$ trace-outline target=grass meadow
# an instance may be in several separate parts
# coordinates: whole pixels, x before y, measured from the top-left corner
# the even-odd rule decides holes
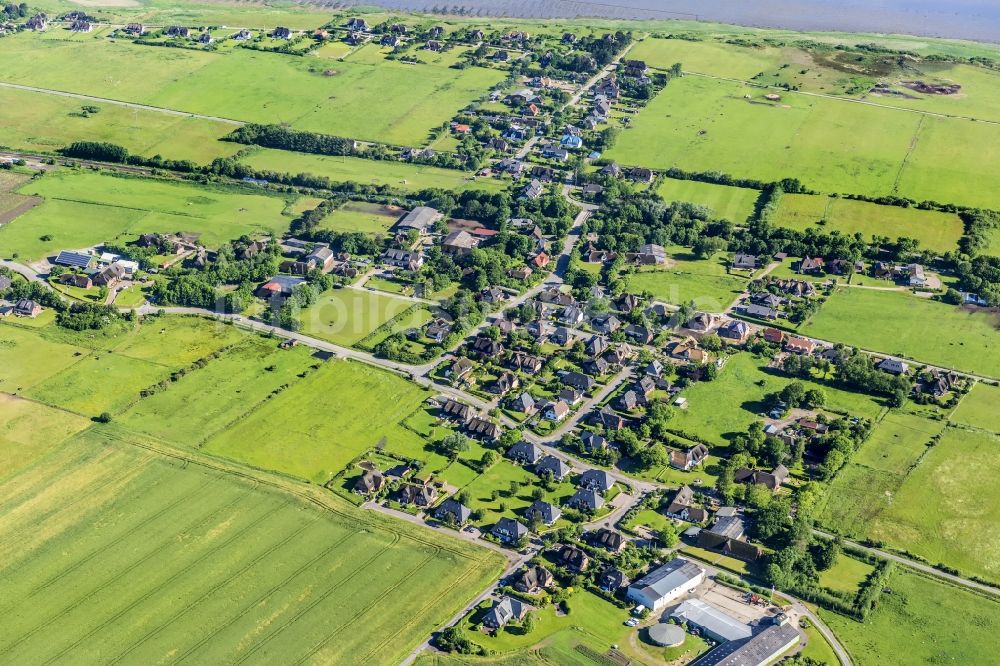
[[[303,333],[343,346],[355,346],[381,327],[397,317],[394,328],[404,329],[413,326],[418,326],[430,318],[430,313],[425,306],[409,312],[414,302],[400,297],[356,289],[345,288],[327,292],[319,297],[317,303],[302,312],[300,316]]]
[[[404,208],[360,201],[352,201],[346,203],[325,218],[320,224],[320,228],[333,230],[339,232],[354,232],[378,235],[384,234],[404,214]]]
[[[866,349],[904,356],[920,362],[936,364],[992,377],[1000,377],[1000,356],[993,352],[997,334],[996,316],[985,312],[975,312],[901,292],[891,292],[852,288],[840,288],[828,299],[817,313],[800,328],[804,334],[827,340],[834,340]]]
[[[213,247],[246,234],[281,233],[287,229],[290,220],[282,214],[286,204],[282,198],[233,190],[207,188],[185,183],[62,169],[21,186],[21,193],[44,197],[46,202],[0,229],[0,255],[11,256],[16,252],[23,259],[38,259],[55,254],[62,249],[80,249],[107,241],[129,241],[144,233],[169,233],[181,231],[198,234],[205,245]]]
[[[384,185],[401,191],[417,191],[428,188],[439,188],[457,191],[468,189],[484,189],[497,192],[505,187],[506,182],[491,178],[477,178],[461,171],[387,160],[371,160],[359,157],[341,157],[325,156],[270,149],[259,149],[242,158],[242,162],[256,169],[281,173],[308,173],[329,178],[336,182],[350,181],[367,184]]]
[[[927,450],[927,445],[944,427],[944,423],[904,413],[893,412],[888,414],[879,422],[874,431],[854,457],[856,463],[875,469],[901,475],[905,475]]]
[[[420,436],[399,424],[430,395],[424,389],[389,372],[350,361],[332,361],[259,408],[246,413],[235,425],[209,440],[203,448],[208,452],[243,461],[257,467],[279,470],[318,483],[324,483],[364,451],[374,448],[384,439],[384,450],[408,457],[419,457],[425,443]],[[304,404],[310,405],[308,410],[301,409]]]
[[[979,382],[961,400],[958,406],[950,417],[951,421],[998,433],[1000,433],[1000,387]]]
[[[820,585],[838,592],[853,594],[857,591],[858,587],[874,569],[874,565],[841,554],[832,567],[820,573],[819,580]]]
[[[893,593],[881,595],[877,606],[866,622],[861,623],[839,614],[821,609],[819,615],[849,652],[853,662],[861,666],[906,666],[917,663],[931,664],[956,661],[962,663],[990,663],[995,661],[994,635],[1000,628],[1000,608],[995,600],[898,567],[887,584]],[[957,621],[942,621],[949,616]]]
[[[79,362],[87,350],[77,346],[48,340],[38,335],[36,331],[5,323],[0,323],[0,390],[9,393],[17,393],[37,385],[75,363]]]
[[[677,305],[694,301],[697,309],[713,312],[723,312],[746,289],[747,281],[741,277],[720,274],[711,267],[708,272],[699,272],[705,268],[699,265],[689,266],[683,263],[663,270],[640,271],[628,276],[626,290],[631,293],[649,292],[655,300]]]
[[[761,89],[740,83],[690,75],[674,81],[644,109],[605,156],[626,164],[638,164],[661,169],[674,166],[693,171],[723,171],[735,176],[774,180],[794,176],[810,187],[824,191],[880,195],[895,194],[967,205],[998,207],[996,196],[998,128],[968,121],[942,118],[800,94],[785,94],[779,103],[764,102]]]
[[[964,233],[963,224],[957,215],[943,212],[879,205],[866,202],[839,198],[804,195],[786,194],[781,198],[774,221],[775,225],[804,231],[808,229],[827,232],[838,231],[846,235],[860,233],[866,238],[876,235],[890,238],[907,237],[919,240],[920,247],[943,253],[956,250],[958,241]]]
[[[699,204],[710,208],[718,219],[726,219],[741,224],[753,213],[756,200],[760,194],[757,190],[706,183],[696,181],[665,178],[656,192],[668,202],[681,201]]]
[[[29,400],[0,392],[0,482],[30,465],[36,460],[47,454],[61,442],[90,425],[87,419]]]
[[[138,439],[110,426],[78,436],[51,456],[0,485],[0,529],[11,538],[3,544],[4,574],[0,581],[0,598],[7,617],[0,639],[0,655],[14,663],[38,663],[66,658],[89,663],[144,663],[189,659],[196,663],[306,661],[326,663],[393,664],[499,572],[501,557],[348,507],[331,496],[318,505],[219,470],[167,458],[130,445]]]

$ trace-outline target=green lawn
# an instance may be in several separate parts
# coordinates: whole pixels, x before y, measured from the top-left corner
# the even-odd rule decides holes
[[[697,309],[712,312],[723,312],[746,289],[747,281],[742,277],[686,272],[686,266],[664,270],[639,272],[627,278],[627,291],[634,293],[650,292],[655,300],[677,305],[693,301]]]
[[[699,204],[712,209],[717,218],[726,219],[742,225],[753,212],[755,203],[761,193],[751,189],[718,185],[690,180],[678,180],[665,178],[656,192],[668,202],[681,201]]]
[[[829,611],[819,610],[820,617],[831,629],[859,666],[909,666],[913,664],[951,663],[982,664],[995,662],[994,636],[1000,628],[1000,607],[996,601],[897,567],[888,584],[893,593],[882,595],[868,621],[861,623]],[[962,620],[942,621],[948,617]]]
[[[204,448],[209,452],[244,461],[254,466],[282,471],[323,484],[341,470],[354,458],[384,441],[384,450],[408,457],[416,450],[422,450],[425,442],[417,435],[399,424],[429,396],[425,390],[389,372],[351,361],[333,361],[325,366],[207,442]]]
[[[859,538],[866,534],[873,522],[895,499],[896,493],[904,479],[901,475],[890,472],[875,469],[855,463],[849,463],[839,471],[828,488],[825,500],[821,503],[818,513],[818,522],[824,526],[841,533]]]
[[[838,231],[846,235],[860,233],[866,238],[876,235],[892,238],[907,237],[919,240],[920,247],[943,253],[956,250],[958,241],[964,232],[962,222],[956,214],[891,206],[882,206],[862,201],[807,195],[786,194],[781,198],[774,224],[799,230],[813,229],[817,231]]]
[[[280,233],[287,229],[290,220],[282,214],[286,201],[279,197],[245,193],[239,190],[214,189],[185,183],[134,177],[122,177],[85,171],[61,170],[23,185],[20,193],[45,197],[46,202],[0,229],[0,255],[7,257],[19,252],[22,259],[36,259],[56,254],[59,250],[84,248],[106,241],[127,242],[144,233],[170,233],[180,231],[199,234],[201,242],[211,248],[246,234]]]
[[[353,232],[383,235],[406,211],[398,207],[357,201],[346,203],[328,216],[319,224],[320,228],[332,230],[338,232]]]
[[[47,340],[34,331],[0,322],[0,391],[15,393],[35,386],[73,364],[79,362],[87,350],[70,344]]]
[[[425,307],[418,308],[411,314],[403,315],[414,305],[413,301],[385,294],[381,294],[363,290],[345,288],[327,292],[320,297],[317,303],[301,313],[302,329],[304,333],[344,346],[355,345],[371,334],[379,327],[393,319],[402,316],[404,320],[399,323],[404,328],[418,325],[427,319],[429,314]]]
[[[28,400],[0,392],[0,481],[25,468],[54,449],[64,440],[91,424],[87,419]]]
[[[856,463],[880,470],[897,474],[906,474],[925,451],[932,437],[943,429],[945,423],[902,413],[891,413],[881,420],[854,458]]]
[[[963,398],[951,416],[952,421],[1000,433],[1000,388],[979,382]]]
[[[240,161],[258,170],[271,171],[282,173],[308,173],[329,178],[336,182],[348,181],[376,185],[384,185],[402,191],[410,192],[433,187],[457,191],[472,189],[502,190],[507,184],[503,181],[491,178],[477,178],[466,172],[388,160],[371,160],[358,157],[334,157],[259,148]]]
[[[859,586],[874,569],[872,565],[845,555],[841,554],[831,568],[820,573],[819,582],[821,586],[840,592],[855,594]]]
[[[197,663],[272,662],[303,659],[324,663],[399,663],[410,649],[454,613],[502,569],[502,558],[488,551],[353,508],[330,495],[315,493],[316,503],[236,475],[162,457],[118,440],[142,442],[125,432],[106,428],[77,437],[43,462],[0,485],[0,529],[10,539],[3,544],[4,570],[0,590],[4,605],[23,609],[8,615],[0,641],[0,652],[14,663],[39,663],[69,658],[82,663],[149,663],[188,658]]]
[[[818,312],[800,329],[807,335],[881,352],[902,355],[920,362],[932,363],[993,377],[1000,377],[1000,356],[993,352],[997,337],[997,323],[994,315],[981,312],[970,312],[954,306],[913,296],[907,293],[841,288],[830,297]]]

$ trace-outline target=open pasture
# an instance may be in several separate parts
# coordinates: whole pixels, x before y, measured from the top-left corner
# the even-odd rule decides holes
[[[209,440],[204,447],[208,452],[243,461],[257,467],[279,470],[318,483],[324,483],[359,455],[383,442],[386,451],[409,457],[419,457],[425,442],[415,433],[399,424],[430,395],[425,390],[389,372],[351,361],[333,361],[243,418],[237,424]],[[301,408],[302,404],[309,404],[308,411]]]
[[[950,418],[954,422],[988,430],[1000,434],[1000,387],[979,382],[962,399]]]
[[[80,347],[46,339],[34,331],[5,323],[0,325],[0,390],[9,393],[17,393],[34,386],[79,361],[88,351]]]
[[[208,356],[218,350],[236,344],[246,337],[233,326],[209,319],[195,316],[170,316],[166,317],[152,317],[144,319],[141,326],[130,332],[127,338],[115,348],[117,354],[141,360],[150,361],[171,367],[178,368]]]
[[[894,412],[888,414],[880,421],[854,458],[854,462],[871,468],[896,474],[906,474],[927,449],[927,443],[944,428],[944,423],[912,415]]]
[[[1000,377],[1000,356],[994,352],[998,334],[996,316],[988,313],[972,311],[904,293],[840,287],[824,304],[817,314],[803,325],[802,332],[809,335],[886,353],[906,356],[920,362],[936,364],[993,377]]]
[[[303,332],[339,345],[350,346],[357,344],[389,321],[401,316],[403,320],[397,321],[399,327],[405,328],[416,326],[428,319],[427,307],[421,307],[405,315],[415,302],[403,298],[359,289],[344,288],[323,293],[314,305],[303,311],[300,316]]]
[[[956,250],[958,242],[964,232],[963,223],[957,215],[943,212],[879,205],[861,201],[838,198],[807,195],[787,194],[781,198],[774,221],[776,225],[804,231],[810,229],[820,232],[838,231],[846,235],[860,233],[866,239],[876,235],[890,238],[907,237],[919,241],[921,248],[943,253]]]
[[[663,270],[641,271],[627,277],[627,292],[634,293],[650,292],[655,300],[677,305],[694,301],[696,309],[722,313],[745,289],[748,281],[741,277],[693,272],[688,272],[685,266]]]
[[[338,232],[354,232],[378,235],[383,234],[400,218],[405,211],[397,206],[390,206],[360,201],[352,201],[346,203],[328,216],[320,224],[320,228],[332,230]]]
[[[249,122],[288,123],[299,129],[397,144],[415,145],[424,142],[430,129],[441,124],[504,77],[501,71],[474,67],[459,71],[442,64],[413,65],[384,59],[376,65],[339,61],[326,68],[320,60],[237,48],[224,54],[184,49],[157,48],[126,43],[38,39],[26,33],[0,43],[0,55],[7,65],[4,81],[66,91]]]
[[[713,41],[691,41],[680,39],[669,39],[647,38],[636,45],[629,53],[629,57],[646,61],[649,67],[666,70],[676,63],[681,63],[685,71],[694,72],[744,80],[748,80],[760,72],[778,68],[782,62],[782,49],[775,47],[765,47],[755,48],[724,44]]]
[[[832,567],[820,573],[819,581],[820,585],[839,592],[856,593],[858,587],[874,569],[872,565],[845,555],[841,554]]]
[[[277,197],[246,193],[239,190],[214,189],[183,183],[70,170],[63,169],[21,186],[21,193],[45,197],[45,203],[0,229],[0,255],[19,253],[24,259],[37,259],[57,253],[61,249],[76,249],[89,247],[104,241],[129,241],[144,233],[171,233],[180,231],[198,234],[205,246],[214,247],[245,234],[279,233],[287,229],[289,219],[282,215],[286,200]]]
[[[310,350],[300,347],[288,350],[279,350],[276,341],[252,337],[219,357],[211,360],[203,367],[191,371],[162,390],[138,402],[119,418],[129,428],[187,447],[197,447],[215,434],[233,425],[246,414],[259,407],[270,397],[298,381],[299,376],[319,361],[312,358]],[[191,414],[195,406],[197,418]]]
[[[28,400],[0,392],[0,481],[26,467],[55,448],[64,440],[90,425],[87,419]]]
[[[1000,128],[967,121],[933,117],[846,101],[785,92],[780,102],[766,102],[760,88],[698,76],[688,76],[673,81],[637,117],[606,156],[621,162],[663,169],[674,166],[693,171],[719,170],[735,176],[774,180],[795,176],[810,187],[824,191],[881,195],[894,194],[954,203],[996,207],[997,141]]]
[[[698,204],[708,207],[713,211],[716,218],[729,220],[739,224],[743,224],[753,212],[755,203],[761,193],[751,189],[719,185],[690,180],[679,180],[664,178],[657,192],[668,202],[680,201]]]
[[[506,185],[503,181],[491,178],[477,178],[466,172],[388,160],[373,160],[357,157],[343,157],[325,156],[270,149],[258,149],[240,160],[257,170],[296,174],[305,173],[326,177],[336,182],[348,181],[376,185],[382,185],[406,192],[411,192],[429,188],[438,188],[459,191],[467,189],[485,189],[498,192]]]
[[[79,437],[55,455],[0,487],[0,526],[11,539],[4,548],[5,568],[0,584],[2,603],[9,620],[0,636],[0,654],[16,663],[38,663],[71,655],[75,661],[148,663],[189,659],[197,663],[307,661],[325,663],[393,664],[501,569],[499,556],[343,506],[334,497],[325,497],[329,509],[239,477],[132,448],[129,434],[107,428]]]

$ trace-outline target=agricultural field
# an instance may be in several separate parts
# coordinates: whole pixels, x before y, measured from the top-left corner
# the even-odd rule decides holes
[[[397,206],[390,206],[359,201],[352,201],[346,203],[328,216],[320,223],[319,228],[331,230],[342,233],[352,232],[379,235],[383,235],[404,214],[405,210]]]
[[[235,129],[234,124],[186,116],[133,108],[107,102],[88,101],[39,92],[0,87],[0,142],[9,147],[26,151],[53,153],[75,141],[85,140],[110,142],[124,147],[134,154],[150,157],[158,154],[165,158],[206,164],[218,157],[227,157],[238,151],[241,145],[218,140]],[[99,110],[96,114],[83,112],[82,106],[93,106]]]
[[[1000,609],[996,600],[897,567],[887,586],[893,593],[882,595],[875,609],[864,624],[830,611],[820,610],[819,615],[833,631],[858,666],[908,666],[915,663],[936,663],[958,659],[967,663],[989,663],[995,660],[993,635],[1000,627]],[[963,618],[960,622],[941,621],[943,617]]]
[[[82,249],[106,241],[131,241],[143,233],[171,233],[180,231],[199,234],[201,242],[211,248],[241,236],[265,233],[276,234],[286,230],[290,221],[283,213],[286,203],[284,199],[232,189],[213,189],[180,182],[121,176],[71,170],[61,170],[24,184],[21,193],[45,198],[45,203],[0,228],[0,255],[11,256],[16,253],[23,259],[38,259],[55,254],[61,249]]]
[[[3,322],[0,326],[0,390],[9,393],[18,393],[42,382],[75,363],[79,362],[88,350],[73,345],[45,339],[35,331]]]
[[[986,190],[996,187],[985,174],[994,172],[998,128],[968,121],[934,117],[840,100],[786,93],[779,102],[763,101],[760,89],[736,82],[693,76],[674,80],[637,117],[605,157],[624,163],[663,169],[674,166],[693,171],[721,170],[734,176],[774,180],[794,176],[816,190],[877,195],[897,194],[960,204],[997,207],[995,196],[988,191],[976,192],[971,183],[987,178]],[[734,151],[731,147],[744,144],[747,136],[755,137],[752,150]]]
[[[119,344],[115,348],[116,353],[136,359],[151,361],[178,368],[210,355],[218,350],[234,345],[244,340],[245,336],[233,326],[197,316],[171,316],[160,318],[147,318]]]
[[[329,496],[314,504],[268,485],[246,481],[222,468],[209,468],[156,454],[131,445],[144,443],[110,426],[80,435],[40,464],[21,472],[0,488],[2,530],[12,539],[4,550],[5,569],[0,592],[8,618],[0,643],[0,655],[16,663],[35,663],[67,657],[93,663],[121,660],[138,663],[189,658],[197,662],[273,661],[304,659],[327,663],[397,664],[406,652],[499,572],[501,558],[489,552],[352,509]]]
[[[854,462],[878,470],[905,475],[926,451],[931,439],[943,430],[944,423],[908,414],[893,412],[888,414],[880,421],[854,458]]]
[[[753,212],[755,203],[761,193],[751,189],[719,185],[690,180],[678,180],[665,177],[656,192],[668,202],[680,201],[698,204],[710,208],[717,219],[726,219],[742,225]]]
[[[411,192],[429,188],[439,188],[457,191],[468,189],[484,189],[498,192],[507,185],[504,181],[491,178],[477,178],[466,172],[388,160],[372,160],[359,157],[338,157],[309,154],[270,149],[257,149],[239,161],[257,170],[296,174],[305,173],[326,177],[335,182],[348,181],[374,185],[384,185],[396,190]]]
[[[647,38],[636,45],[629,54],[630,58],[645,60],[650,67],[664,70],[668,69],[675,63],[681,63],[685,71],[746,80],[752,78],[759,72],[777,68],[783,61],[782,49],[775,47],[748,48],[708,41],[691,41],[680,39],[667,39]]]
[[[855,593],[860,585],[874,569],[873,565],[842,554],[837,559],[834,565],[820,574],[819,581],[820,585],[838,592]]]
[[[1000,377],[1000,356],[992,352],[997,334],[996,316],[985,312],[976,312],[904,293],[851,288],[840,288],[827,300],[819,311],[800,328],[802,333],[822,339],[833,340],[866,349],[905,356],[919,362],[936,364],[993,377]]]
[[[63,441],[90,425],[89,420],[60,410],[4,393],[0,393],[0,480],[5,479],[25,468],[51,451]]]
[[[958,242],[964,232],[963,223],[956,214],[891,206],[883,206],[862,201],[807,195],[786,194],[781,197],[776,215],[773,220],[775,225],[804,231],[808,229],[827,232],[837,231],[846,235],[861,233],[866,240],[872,236],[885,236],[891,239],[906,237],[919,241],[920,248],[942,253],[956,250]]]
[[[962,400],[949,419],[954,422],[987,430],[1000,434],[1000,387],[978,382]]]
[[[27,33],[3,40],[0,55],[8,66],[2,80],[7,82],[78,93],[247,122],[287,123],[298,129],[394,144],[413,145],[424,143],[429,132],[504,78],[502,71],[475,67],[457,71],[444,64],[410,65],[385,59],[375,67],[367,63],[337,62],[333,68],[321,69],[319,60],[236,48],[224,54],[203,51],[159,48],[116,42],[40,39]],[[116,73],[111,80],[103,73],[112,70]]]
[[[425,390],[389,372],[351,361],[332,361],[258,408],[249,412],[234,425],[210,439],[203,447],[208,452],[243,461],[256,467],[278,470],[319,483],[325,483],[355,458],[383,442],[386,451],[407,457],[427,458],[420,454],[426,441],[400,424],[430,395]],[[300,409],[303,404],[309,404],[309,410]]]
[[[345,288],[328,292],[320,296],[318,302],[301,313],[302,332],[339,345],[348,346],[356,345],[375,332],[378,328],[399,317],[398,326],[403,329],[419,325],[431,318],[426,306],[419,306],[411,312],[415,302],[403,298],[359,289]]]
[[[42,200],[15,193],[15,190],[29,180],[30,175],[10,170],[0,171],[0,225],[5,224],[26,212],[36,205],[40,204]]]

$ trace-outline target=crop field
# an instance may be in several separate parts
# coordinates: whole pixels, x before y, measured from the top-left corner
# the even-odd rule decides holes
[[[809,229],[828,232],[837,231],[847,235],[861,233],[865,239],[875,235],[891,238],[906,237],[918,240],[920,247],[943,253],[956,250],[958,241],[964,233],[963,223],[957,215],[943,212],[879,205],[861,201],[819,196],[786,194],[780,200],[774,224],[803,231]]]
[[[689,180],[678,180],[665,178],[657,191],[667,202],[679,201],[695,203],[705,206],[713,210],[716,217],[720,219],[726,219],[741,224],[753,213],[755,203],[760,193],[751,189],[712,184]]]
[[[832,99],[789,93],[776,103],[762,101],[761,89],[693,75],[672,81],[635,119],[606,157],[625,163],[663,169],[672,166],[694,171],[720,170],[739,177],[754,177],[769,181],[794,176],[810,187],[831,192],[847,192],[874,195],[896,194],[961,204],[997,207],[995,194],[977,191],[972,183],[985,181],[987,191],[997,186],[1000,175],[983,176],[996,173],[998,128],[969,121],[946,119]],[[751,150],[732,150],[746,142],[749,135],[754,137]]]
[[[372,160],[359,157],[341,157],[325,156],[270,149],[259,149],[240,160],[257,170],[271,171],[281,173],[307,173],[328,178],[336,182],[348,181],[376,185],[384,185],[400,191],[410,192],[428,188],[439,188],[457,191],[469,189],[484,189],[497,192],[505,187],[505,181],[491,178],[479,178],[462,171],[413,164],[390,160]]]
[[[991,431],[1000,434],[1000,388],[979,382],[962,399],[950,418],[955,422]]]
[[[302,332],[344,346],[352,346],[365,339],[381,326],[401,315],[405,321],[398,322],[402,328],[417,326],[428,319],[429,315],[426,307],[417,308],[410,314],[403,315],[414,305],[413,301],[394,296],[356,289],[345,288],[328,292],[320,296],[318,302],[301,313]]]
[[[222,54],[194,50],[157,48],[126,43],[41,39],[24,33],[0,43],[0,56],[7,65],[4,81],[250,122],[287,123],[298,129],[398,144],[420,144],[426,140],[428,132],[504,78],[502,71],[475,67],[459,71],[442,64],[410,65],[394,61],[381,61],[377,66],[346,61],[335,63],[335,68],[319,69],[317,59],[239,49]],[[111,79],[105,74],[108,70],[116,73]]]
[[[890,413],[881,420],[854,458],[855,462],[878,470],[905,475],[927,449],[927,443],[945,427],[943,423],[912,415],[897,413]]]
[[[791,379],[781,374],[768,371],[765,363],[746,352],[728,357],[727,362],[714,381],[696,383],[680,394],[688,399],[687,409],[675,409],[670,428],[721,444],[730,436],[745,431],[752,422],[759,420],[759,414],[765,411],[765,397],[782,389]],[[862,394],[845,391],[821,384],[806,381],[807,388],[818,387],[826,394],[828,408],[871,420],[877,416],[881,408],[875,400]]]
[[[75,141],[85,140],[110,142],[125,147],[132,153],[148,157],[159,154],[165,158],[193,161],[200,164],[208,163],[217,157],[230,156],[240,148],[239,144],[218,140],[234,130],[233,124],[127,107],[110,103],[94,102],[37,92],[0,87],[0,143],[21,150],[37,152],[53,152]],[[85,105],[98,107],[97,115],[83,115],[80,108]]]
[[[61,442],[90,425],[87,419],[28,400],[0,392],[0,481],[26,467],[55,448]]]
[[[996,600],[897,567],[888,584],[893,594],[882,594],[876,608],[864,624],[830,611],[819,610],[820,617],[833,631],[858,666],[908,666],[915,663],[928,664],[955,661],[972,664],[995,662],[994,634],[1000,629],[1000,607]],[[941,621],[945,617],[962,618],[961,621]]]
[[[385,233],[404,214],[404,209],[397,206],[390,206],[360,201],[353,201],[345,204],[326,217],[320,224],[320,228],[333,230],[339,232],[353,232],[380,235]]]
[[[997,336],[997,323],[995,315],[967,310],[954,306],[913,296],[907,293],[848,288],[841,288],[836,291],[813,317],[803,325],[802,332],[809,335],[886,353],[903,355],[921,362],[932,363],[993,377],[1000,377],[1000,356],[993,352]]]
[[[20,193],[45,197],[45,203],[0,228],[0,254],[7,256],[18,253],[25,259],[37,259],[57,253],[61,249],[77,249],[89,247],[104,241],[129,241],[143,233],[171,233],[180,231],[198,234],[205,246],[214,247],[245,234],[280,233],[287,229],[290,220],[282,214],[286,201],[277,197],[246,193],[236,190],[211,189],[184,183],[66,170],[61,170],[23,185]]]
[[[325,483],[357,456],[383,442],[385,450],[409,457],[419,457],[425,443],[418,435],[399,424],[429,396],[425,390],[392,373],[351,361],[332,361],[259,408],[248,413],[235,425],[209,440],[204,447],[206,451],[246,462],[254,466],[282,471],[318,483]],[[308,411],[301,408],[302,404],[309,404]]]
[[[40,336],[35,331],[4,323],[0,327],[0,391],[15,393],[31,388],[79,361],[86,350],[76,346],[48,340]]]
[[[191,371],[165,388],[135,404],[119,418],[120,422],[137,431],[187,447],[196,447],[218,432],[234,425],[243,416],[286,387],[295,383],[300,375],[318,363],[307,349],[300,347],[288,350],[279,350],[275,341],[259,338],[249,338],[237,347],[210,361],[202,368]],[[199,418],[191,418],[191,406],[197,406]]]
[[[450,615],[500,569],[500,557],[336,504],[323,509],[292,495],[216,470],[146,452],[125,442],[137,441],[111,427],[85,433],[44,461],[0,486],[0,526],[10,538],[4,548],[5,575],[0,580],[0,595],[7,619],[0,641],[0,655],[14,663],[39,663],[72,655],[74,661],[147,663],[188,659],[198,663],[270,663],[301,660],[329,663],[397,664],[410,647]]]

